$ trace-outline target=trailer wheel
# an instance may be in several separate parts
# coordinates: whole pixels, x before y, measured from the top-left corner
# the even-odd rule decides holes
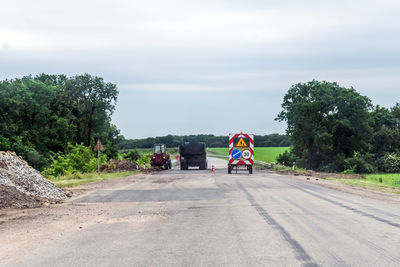
[[[231,174],[232,168],[229,164],[228,167],[228,174]]]
[[[249,166],[249,174],[252,174],[253,172],[253,166]]]

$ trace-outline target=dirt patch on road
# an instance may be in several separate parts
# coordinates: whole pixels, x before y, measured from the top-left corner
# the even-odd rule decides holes
[[[363,179],[367,178],[363,175],[359,174],[349,174],[333,173],[321,172],[317,172],[310,170],[303,172],[299,172],[287,170],[276,170],[269,168],[264,167],[262,166],[263,167],[258,167],[255,169],[260,170],[265,170],[284,175],[302,176],[313,177],[323,179],[329,178],[342,179]]]

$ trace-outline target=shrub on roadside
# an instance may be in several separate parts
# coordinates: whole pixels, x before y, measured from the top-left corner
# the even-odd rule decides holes
[[[95,154],[91,149],[91,147],[87,147],[82,144],[71,145],[69,142],[67,150],[68,152],[64,155],[59,155],[53,158],[53,161],[50,167],[46,168],[42,171],[42,175],[49,178],[52,177],[56,177],[61,175],[65,175],[72,174],[77,172],[84,173],[91,172],[96,170],[98,165],[98,160]],[[107,162],[106,155],[102,154],[100,159],[100,163]]]
[[[379,170],[388,173],[399,173],[400,171],[400,155],[396,153],[387,153],[381,158],[380,159],[378,163],[379,165]]]
[[[286,150],[284,153],[279,155],[276,160],[277,160],[278,163],[283,165],[286,166],[292,167],[295,163],[296,161],[296,156],[290,151]]]
[[[344,160],[344,164],[345,170],[344,172],[349,173],[364,173],[362,174],[376,172],[377,168],[374,164],[374,156],[371,154],[363,154],[356,152],[352,158],[348,158]]]
[[[123,159],[129,160],[135,163],[137,162],[140,165],[138,166],[142,166],[144,164],[148,165],[150,162],[150,158],[149,154],[141,152],[135,149],[134,150],[120,154],[120,155],[122,158]]]

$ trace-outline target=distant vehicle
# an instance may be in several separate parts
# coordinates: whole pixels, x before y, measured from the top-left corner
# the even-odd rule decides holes
[[[180,156],[180,165],[181,170],[186,170],[190,167],[199,167],[200,170],[204,170],[207,169],[206,147],[205,143],[199,142],[188,142],[179,146]]]
[[[171,161],[170,156],[166,151],[166,145],[164,144],[155,144],[154,147],[153,152],[154,153],[150,154],[150,165],[153,167],[157,167],[155,166],[162,167],[165,169],[170,169],[171,167]]]

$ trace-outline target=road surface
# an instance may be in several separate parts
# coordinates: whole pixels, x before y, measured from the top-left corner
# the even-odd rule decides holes
[[[134,183],[111,189],[106,187],[74,199],[68,205],[87,208],[102,207],[102,217],[89,218],[83,226],[42,242],[2,262],[3,266],[400,266],[400,206],[366,198],[326,188],[301,180],[264,171],[256,171],[252,176],[245,173],[227,175],[226,160],[209,158],[209,167],[216,165],[217,172],[195,170],[181,171],[177,169],[150,174]],[[70,228],[76,228],[72,222]]]

